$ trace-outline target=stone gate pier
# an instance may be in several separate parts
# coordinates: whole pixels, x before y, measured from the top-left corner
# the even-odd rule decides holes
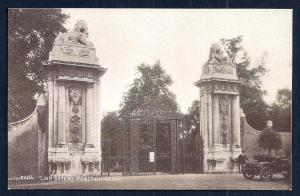
[[[88,27],[84,21],[78,21],[71,32],[61,33],[56,38],[53,48],[49,55],[49,60],[43,64],[48,74],[48,116],[47,131],[48,135],[47,148],[47,155],[49,174],[55,176],[64,175],[87,175],[100,173],[101,154],[100,133],[100,110],[101,112],[100,99],[101,77],[107,71],[99,64],[99,60],[96,56],[96,51],[93,45],[88,39]]]
[[[228,57],[217,42],[211,46],[209,59],[203,67],[201,79],[195,83],[200,89],[200,133],[203,139],[204,148],[203,151],[204,155],[203,168],[205,173],[213,173],[234,172],[238,171],[238,166],[235,160],[241,152],[240,133],[240,108],[239,93],[240,83],[237,76],[236,68],[229,57]]]

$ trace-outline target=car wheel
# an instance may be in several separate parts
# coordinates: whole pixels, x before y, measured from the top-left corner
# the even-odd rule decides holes
[[[246,172],[243,172],[243,174],[244,178],[249,179],[253,179],[255,175],[256,174],[250,174]]]
[[[263,167],[261,170],[260,175],[260,179],[263,180],[271,180],[273,176],[273,172],[271,168],[269,167]]]

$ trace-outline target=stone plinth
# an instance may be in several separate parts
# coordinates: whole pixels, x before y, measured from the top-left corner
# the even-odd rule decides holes
[[[100,97],[101,77],[107,70],[100,65],[96,55],[96,51],[92,43],[88,41],[87,26],[84,21],[78,21],[73,31],[59,34],[56,39],[52,50],[49,56],[49,61],[43,63],[48,75],[48,160],[49,174],[58,176],[61,175],[95,175],[100,174],[101,152],[100,130],[101,116]]]
[[[227,55],[225,55],[219,44],[213,44],[210,51],[209,59],[203,67],[201,79],[195,83],[200,89],[200,134],[203,138],[204,144],[204,160],[203,162],[204,172],[209,173],[224,173],[237,171],[237,165],[234,160],[236,159],[241,152],[240,143],[240,112],[239,93],[240,83],[238,79],[235,66]]]

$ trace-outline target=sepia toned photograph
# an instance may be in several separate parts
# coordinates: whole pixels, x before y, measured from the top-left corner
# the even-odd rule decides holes
[[[293,9],[171,9],[43,8],[9,8],[8,16],[8,189],[113,190],[292,190],[292,95]]]

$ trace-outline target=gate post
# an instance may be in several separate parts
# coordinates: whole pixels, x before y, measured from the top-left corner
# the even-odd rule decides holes
[[[203,147],[204,156],[203,164],[205,173],[218,173],[231,172],[236,170],[236,166],[232,165],[230,158],[232,156],[231,151],[236,156],[241,153],[240,140],[240,109],[239,96],[240,82],[237,75],[236,65],[234,65],[230,57],[226,56],[220,44],[216,43],[211,46],[209,59],[203,67],[201,79],[194,84],[199,87],[200,91],[200,135],[204,138]]]

